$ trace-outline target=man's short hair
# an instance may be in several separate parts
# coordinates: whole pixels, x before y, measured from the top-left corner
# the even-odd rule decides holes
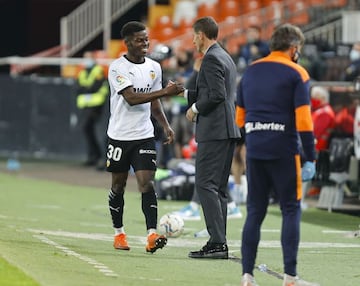
[[[123,26],[121,30],[121,37],[125,39],[134,35],[134,33],[146,30],[146,26],[142,23],[137,21],[130,21]]]
[[[215,20],[211,17],[205,17],[197,19],[193,25],[193,28],[196,33],[201,32],[203,32],[207,38],[212,40],[216,40],[218,36],[218,25]]]
[[[276,28],[272,35],[271,39],[270,40],[270,50],[273,51],[285,51],[289,49],[290,47],[294,45],[298,45],[303,46],[305,39],[304,35],[299,27],[296,26],[291,24],[283,24]]]

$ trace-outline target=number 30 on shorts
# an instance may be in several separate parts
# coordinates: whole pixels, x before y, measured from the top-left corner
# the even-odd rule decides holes
[[[114,147],[113,145],[109,144],[108,147],[107,157],[108,159],[112,159],[114,161],[119,161],[121,158],[122,153],[122,149],[119,147]]]

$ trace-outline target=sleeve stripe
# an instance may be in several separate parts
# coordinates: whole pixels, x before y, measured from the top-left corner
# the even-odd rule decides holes
[[[296,109],[296,127],[298,132],[309,132],[313,131],[313,122],[311,116],[310,106],[308,105],[304,105],[297,108]]]
[[[244,128],[245,122],[245,116],[246,112],[245,109],[239,106],[236,106],[236,116],[235,121],[238,127],[242,128],[243,126]]]

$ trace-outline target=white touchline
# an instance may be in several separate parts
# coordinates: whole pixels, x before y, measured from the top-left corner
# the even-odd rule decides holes
[[[90,265],[91,265],[100,272],[106,276],[118,276],[118,275],[108,268],[108,267],[101,263],[93,259],[80,254],[75,252],[70,249],[55,242],[42,235],[34,235],[34,237],[45,243],[49,245],[51,245],[67,254],[68,255],[76,257],[81,260],[84,261]]]
[[[35,233],[40,233],[44,235],[49,235],[61,237],[67,237],[87,239],[103,241],[113,241],[113,236],[108,234],[92,233],[81,233],[61,231],[56,231],[33,229],[26,229],[29,231]],[[306,249],[315,248],[360,248],[360,244],[354,243],[343,243],[321,242],[300,242],[300,248],[308,248]],[[181,237],[168,239],[168,246],[175,247],[189,247],[198,246],[205,238],[203,240],[199,239],[187,239],[185,235]],[[133,248],[142,248],[145,244],[146,238],[141,236],[133,236],[129,235],[127,236],[129,243],[134,244]],[[261,240],[259,247],[266,248],[280,248],[281,246],[280,241],[274,240]],[[238,240],[228,240],[228,246],[231,247],[239,248],[242,240]]]

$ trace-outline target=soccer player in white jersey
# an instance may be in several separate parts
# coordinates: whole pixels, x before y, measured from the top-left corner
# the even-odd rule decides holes
[[[162,89],[162,70],[160,64],[146,56],[149,48],[149,40],[146,26],[140,22],[132,21],[124,25],[121,30],[121,35],[124,40],[128,50],[127,54],[122,56],[110,64],[108,78],[111,92],[110,103],[110,116],[107,133],[109,138],[107,157],[107,171],[112,172],[112,182],[109,194],[109,207],[115,233],[114,240],[114,249],[129,250],[123,223],[124,193],[130,167],[134,169],[139,191],[141,192],[142,208],[146,223],[147,237],[146,251],[152,253],[166,245],[167,240],[164,235],[160,235],[156,232],[158,215],[157,206],[157,200],[154,188],[154,177],[156,169],[156,154],[154,134],[154,128],[150,116],[154,117],[163,128],[166,139],[165,145],[173,142],[174,134],[164,113],[159,98],[166,96],[172,96],[182,93],[184,89],[180,83],[170,82],[166,87]]]

